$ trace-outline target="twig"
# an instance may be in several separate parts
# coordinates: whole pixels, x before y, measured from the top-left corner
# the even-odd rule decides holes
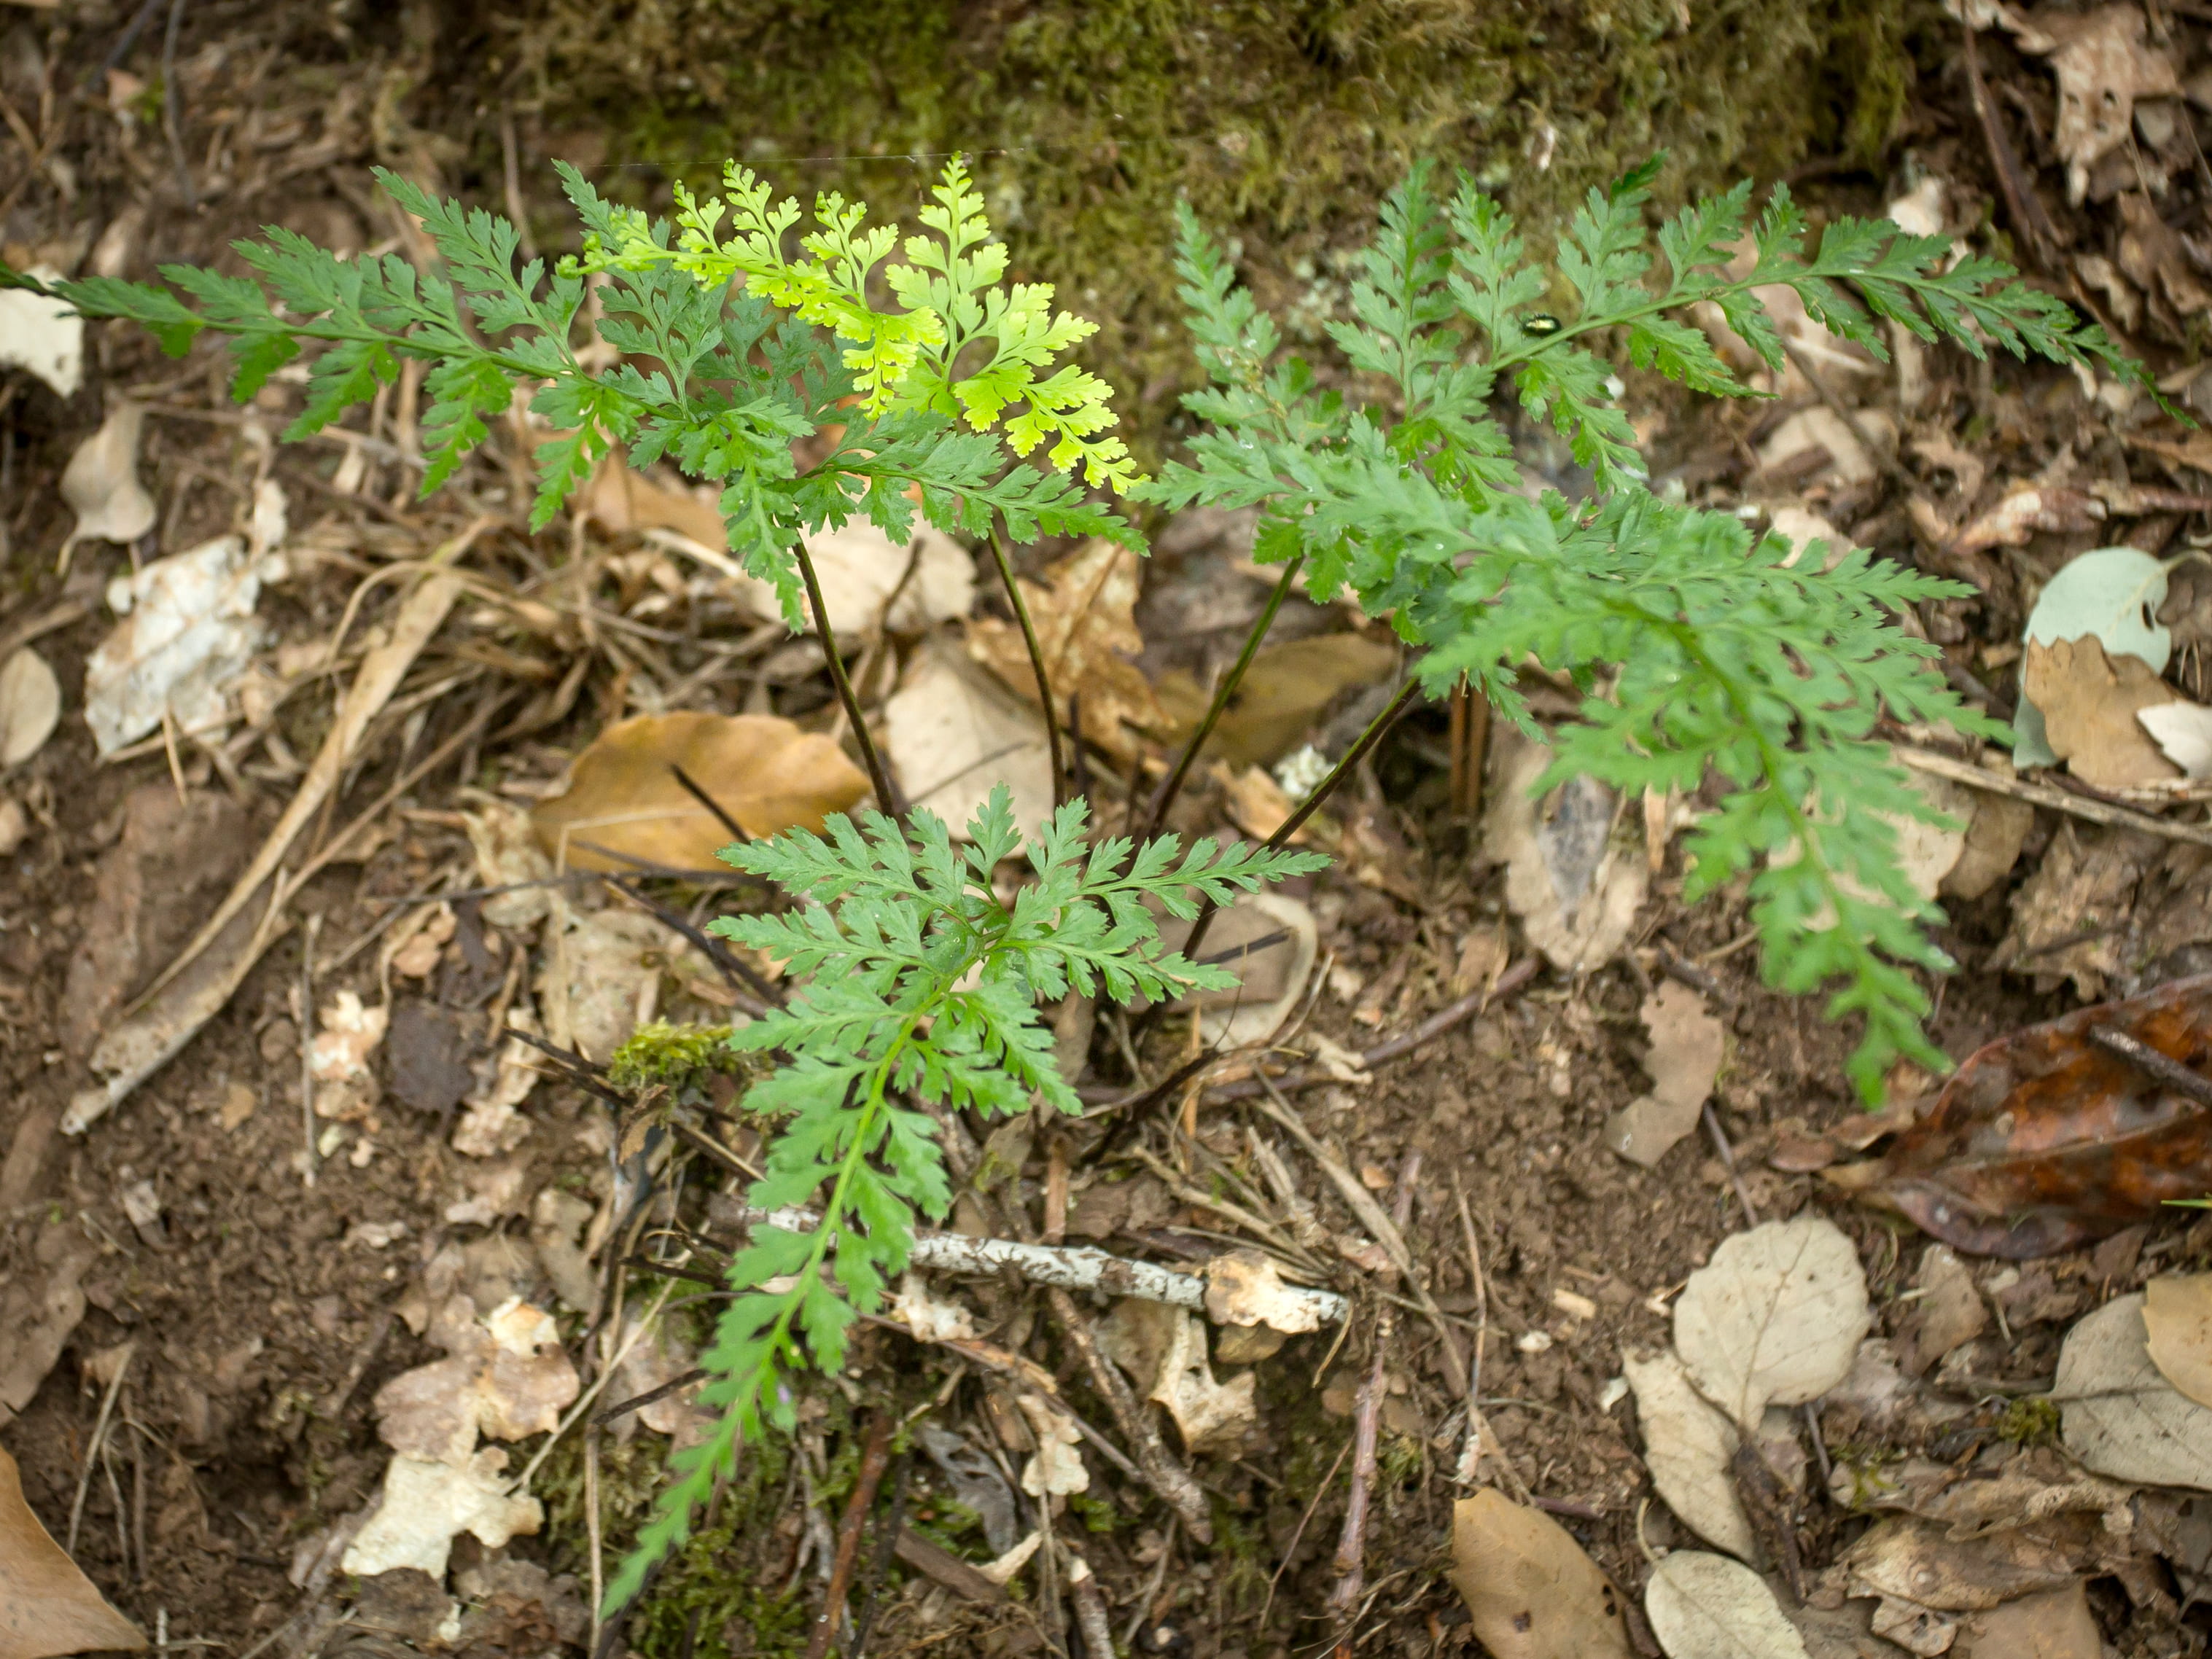
[[[892,1435],[899,1413],[887,1406],[876,1413],[865,1443],[856,1480],[842,1519],[834,1562],[822,1609],[810,1632],[805,1659],[823,1659],[846,1611],[845,1600],[858,1554],[861,1533],[889,1461]]]
[[[300,1043],[301,1103],[304,1143],[304,1184],[311,1191],[316,1187],[318,1152],[314,1109],[313,1040],[315,1020],[313,989],[316,945],[322,920],[321,913],[310,913],[304,922],[304,939],[300,973]]]
[[[913,1454],[910,1450],[899,1455],[894,1479],[890,1511],[880,1528],[860,1613],[854,1622],[854,1632],[847,1659],[863,1659],[878,1608],[879,1594],[904,1526]]]
[[[1085,1558],[1070,1547],[1067,1583],[1075,1605],[1077,1620],[1090,1659],[1115,1659],[1115,1651],[1106,1607],[1096,1578]]]
[[[1978,32],[1971,19],[1962,16],[1965,38],[1964,58],[1971,96],[2011,220],[2033,246],[2038,264],[2047,267],[2059,238],[2022,169],[1989,95],[1978,60]]]
[[[97,1463],[114,1406],[135,1352],[135,1341],[125,1344],[98,1413],[72,1504],[65,1550],[72,1558],[75,1554],[79,1528],[94,1466]]]
[[[2212,848],[2212,826],[2181,823],[2073,793],[2050,786],[2005,775],[1940,753],[1899,745],[1893,750],[1899,761],[1907,767],[1990,793],[2006,795],[2106,826],[2135,830]]]
[[[1466,1395],[1468,1418],[1467,1449],[1463,1451],[1459,1473],[1463,1480],[1471,1483],[1479,1467],[1484,1419],[1479,1407],[1480,1376],[1487,1331],[1487,1294],[1478,1233],[1457,1169],[1452,1172],[1453,1188],[1462,1229],[1476,1303],[1476,1321]]]
[[[199,206],[181,136],[179,112],[181,99],[176,75],[175,53],[185,0],[171,0],[162,51],[162,111],[165,132],[177,172],[180,190],[185,208],[196,211]]]
[[[1174,1510],[1183,1524],[1200,1543],[1211,1543],[1213,1530],[1205,1494],[1188,1470],[1169,1451],[1127,1383],[1099,1347],[1094,1333],[1066,1290],[1054,1285],[1048,1290],[1048,1299],[1056,1318],[1081,1357],[1095,1388],[1108,1406],[1124,1437],[1131,1443],[1145,1483]]]
[[[1002,1239],[976,1239],[959,1234],[917,1230],[909,1261],[917,1268],[991,1278],[1009,1268],[1032,1282],[1060,1290],[1085,1290],[1115,1297],[1133,1297],[1194,1310],[1204,1310],[1206,1280],[1150,1262],[1119,1257],[1090,1247],[1052,1247]],[[796,1208],[767,1211],[748,1206],[728,1212],[740,1225],[766,1225],[789,1232],[809,1233],[821,1224],[818,1212]],[[1324,1322],[1335,1324],[1346,1317],[1349,1305],[1341,1295],[1319,1287],[1289,1285],[1284,1287]]]
[[[1744,1211],[1747,1226],[1759,1225],[1759,1218],[1739,1170],[1733,1150],[1711,1103],[1709,1100],[1703,1107],[1702,1121]]]
[[[590,1419],[594,1425],[601,1425],[655,1403],[671,1395],[702,1380],[708,1374],[703,1368],[693,1368],[658,1387],[602,1410]]]
[[[2109,1026],[2091,1026],[2087,1034],[2091,1042],[2172,1090],[2206,1106],[2212,1106],[2212,1080],[2132,1036]]]
[[[671,762],[671,770],[677,781],[716,818],[737,844],[744,844],[753,839],[732,814],[715,799],[711,793],[679,764]]]
[[[793,543],[793,550],[799,569],[835,690],[851,726],[882,811],[894,817],[903,817],[907,808],[869,728],[840,655],[812,560],[801,538]]]
[[[1175,764],[1159,785],[1147,809],[1146,824],[1139,841],[1149,840],[1161,834],[1169,810],[1206,742],[1228,708],[1305,561],[1303,550],[1290,560],[1248,635],[1236,662],[1217,686],[1204,717],[1184,746]]]
[[[1264,843],[1268,851],[1279,851],[1376,746],[1420,691],[1419,678],[1410,677],[1391,702],[1379,713],[1331,771]],[[1210,898],[1203,904],[1182,948],[1187,957],[1196,951],[1218,908]]]
[[[1387,1307],[1379,1310],[1370,1371],[1358,1393],[1355,1412],[1352,1481],[1341,1534],[1333,1565],[1340,1576],[1325,1604],[1339,1620],[1337,1659],[1350,1659],[1352,1620],[1363,1598],[1364,1535],[1370,1497],[1376,1474],[1380,1410],[1388,1387],[1384,1358],[1393,1334],[1394,1316]]]
[[[1036,683],[1048,736],[1053,785],[1053,799],[1055,810],[1066,801],[1068,775],[1060,726],[1042,653],[1029,607],[1018,587],[998,519],[994,515],[989,528],[988,539],[1007,599],[1022,634]]]

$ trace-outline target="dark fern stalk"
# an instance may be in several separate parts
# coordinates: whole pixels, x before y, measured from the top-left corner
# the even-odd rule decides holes
[[[1070,786],[1067,764],[1063,756],[1061,732],[1041,645],[1030,608],[1022,594],[1002,538],[994,525],[989,532],[989,544],[1010,606],[1022,634],[1037,690],[1048,738],[1054,809],[1065,804]],[[1079,738],[1071,734],[1071,741],[1079,741]]]

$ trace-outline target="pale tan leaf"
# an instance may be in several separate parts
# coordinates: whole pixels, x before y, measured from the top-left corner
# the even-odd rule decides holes
[[[1807,1647],[1764,1581],[1737,1560],[1705,1552],[1674,1551],[1657,1563],[1645,1589],[1645,1609],[1654,1636],[1670,1659],[1807,1659]]]
[[[133,543],[155,526],[156,505],[140,483],[135,469],[144,413],[143,406],[125,399],[116,404],[100,427],[76,447],[59,480],[61,494],[76,518],[60,555],[65,561],[71,548],[80,541],[103,540],[121,544]]]
[[[914,805],[934,812],[958,836],[999,783],[1010,787],[1016,825],[1032,832],[1051,814],[1053,787],[1048,745],[1040,715],[980,670],[945,652],[929,647],[918,653],[901,687],[884,704],[885,747],[898,780]]]
[[[1132,661],[1145,644],[1133,617],[1139,590],[1139,558],[1133,550],[1096,538],[1047,571],[1048,587],[1019,580],[1060,720],[1066,724],[1071,699],[1079,697],[1084,737],[1123,759],[1137,752],[1146,734],[1159,732],[1169,724],[1150,684]],[[980,617],[969,626],[969,653],[1029,702],[1041,702],[1024,638],[1015,623]]]
[[[1487,856],[1507,866],[1506,900],[1530,941],[1553,965],[1567,971],[1590,971],[1609,962],[1625,944],[1648,890],[1648,870],[1639,823],[1633,836],[1623,832],[1620,798],[1592,778],[1575,778],[1536,799],[1529,791],[1552,763],[1552,750],[1502,726],[1493,732],[1483,844]]]
[[[1699,1390],[1728,1413],[1742,1431],[1755,1431],[1766,1406],[1810,1401],[1848,1375],[1857,1344],[1872,1323],[1863,1267],[1849,1236],[1823,1217],[1764,1224],[1723,1241],[1708,1266],[1693,1273],[1674,1306],[1675,1348]]]
[[[1638,1416],[1644,1437],[1644,1461],[1658,1493],[1680,1520],[1700,1537],[1741,1559],[1755,1561],[1760,1553],[1732,1477],[1731,1461],[1741,1443],[1736,1429],[1725,1414],[1698,1394],[1677,1356],[1671,1350],[1647,1358],[1625,1358],[1622,1371],[1636,1397]]]
[[[781,716],[683,713],[635,716],[608,727],[577,757],[567,791],[540,803],[531,815],[538,839],[546,852],[566,867],[611,871],[635,870],[634,860],[682,871],[718,868],[717,854],[733,839],[717,817],[677,780],[679,767],[751,836],[768,838],[793,826],[818,833],[829,814],[848,811],[868,793],[867,780],[826,734],[807,733]]]
[[[2212,778],[2212,708],[2179,700],[2138,708],[2136,718],[2154,740],[2162,754],[2189,779]]]
[[[2063,1445],[2087,1468],[2115,1479],[2212,1491],[2212,1410],[2179,1392],[2160,1371],[2149,1352],[2142,1292],[2117,1298],[2082,1317],[2066,1335],[2051,1397],[2060,1403]]]
[[[16,289],[0,290],[0,368],[20,367],[28,370],[64,399],[74,396],[82,381],[84,319],[67,301]],[[33,264],[26,273],[50,283],[62,280],[62,273],[50,264]]]
[[[1206,1310],[1209,1318],[1218,1323],[1244,1327],[1265,1325],[1279,1332],[1296,1334],[1319,1329],[1321,1316],[1310,1296],[1301,1296],[1284,1283],[1273,1259],[1257,1250],[1243,1248],[1214,1258],[1206,1266]]]
[[[109,1605],[46,1530],[24,1499],[17,1462],[9,1452],[0,1448],[0,1659],[55,1659],[58,1656],[106,1650],[143,1650],[149,1644],[135,1626]]]
[[[467,1530],[492,1549],[502,1547],[516,1535],[535,1534],[544,1520],[543,1507],[536,1498],[513,1493],[502,1474],[507,1459],[504,1449],[489,1447],[461,1466],[396,1455],[388,1466],[380,1501],[345,1550],[342,1571],[367,1578],[402,1567],[414,1567],[442,1582],[454,1536]]]
[[[1398,666],[1399,651],[1389,643],[1350,632],[1317,635],[1261,647],[1206,744],[1204,753],[1236,769],[1252,764],[1271,764],[1312,736],[1316,726],[1345,694],[1388,680]],[[1170,671],[1160,678],[1157,696],[1178,742],[1194,731],[1210,703],[1212,690],[1180,671]]]
[[[52,670],[37,653],[27,647],[16,651],[0,665],[0,769],[19,765],[38,752],[58,725],[61,706],[61,690]]]
[[[1632,1650],[1619,1590],[1563,1528],[1540,1511],[1512,1503],[1494,1490],[1486,1489],[1454,1504],[1451,1580],[1468,1606],[1474,1634],[1498,1659],[1628,1659]]]
[[[2022,675],[2022,693],[2041,714],[2051,751],[2067,763],[2069,772],[2096,788],[2125,787],[2174,777],[2180,775],[2137,718],[2137,713],[2182,700],[2142,659],[2129,654],[2109,655],[2095,635],[2027,644]]]
[[[1704,1103],[1710,1095],[1726,1051],[1726,1029],[1706,1009],[1700,994],[1670,979],[1659,985],[1644,1000],[1640,1016],[1652,1045],[1644,1063],[1654,1089],[1614,1113],[1606,1126],[1606,1142],[1615,1152],[1645,1168],[1654,1167],[1665,1152],[1695,1128]]]
[[[2087,1601],[2086,1579],[2065,1586],[2020,1597],[1966,1620],[1952,1650],[1953,1659],[2100,1659],[2106,1650]]]
[[[2212,1273],[2152,1279],[2145,1286],[2142,1317],[2147,1336],[2147,1352],[2158,1370],[2179,1391],[2200,1406],[2212,1407]]]
[[[1194,1315],[1182,1313],[1160,1363],[1150,1398],[1168,1408],[1187,1447],[1194,1453],[1217,1449],[1233,1452],[1257,1422],[1255,1373],[1246,1370],[1223,1384],[1213,1378],[1207,1356],[1206,1327]]]

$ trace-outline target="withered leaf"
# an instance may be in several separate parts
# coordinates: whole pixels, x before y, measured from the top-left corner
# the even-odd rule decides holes
[[[1454,1504],[1451,1580],[1467,1602],[1475,1636],[1499,1659],[1626,1659],[1632,1653],[1619,1590],[1563,1528],[1541,1512],[1513,1503],[1492,1489],[1486,1489]]]
[[[621,857],[681,871],[716,867],[715,854],[732,839],[720,820],[677,779],[679,765],[750,836],[766,837],[795,826],[818,832],[826,816],[850,809],[867,793],[867,780],[826,734],[804,732],[792,721],[773,715],[723,715],[689,712],[634,717],[607,727],[576,760],[567,791],[540,804],[531,817],[544,848],[571,868],[623,872],[638,866]]]
[[[1148,681],[1131,659],[1145,644],[1133,617],[1139,586],[1137,554],[1117,544],[1097,538],[1050,568],[1048,588],[1020,580],[1059,718],[1066,723],[1071,698],[1079,698],[1084,738],[1125,759],[1137,751],[1145,733],[1160,730],[1169,723]],[[969,627],[970,654],[1032,703],[1041,702],[1025,641],[1017,625],[990,618],[976,618]]]
[[[2022,1259],[2049,1255],[2160,1215],[2171,1200],[2199,1197],[2212,1188],[2212,1115],[2091,1042],[2092,1029],[2110,1027],[2200,1073],[2212,1072],[2212,975],[2174,981],[2138,998],[2092,1006],[2003,1037],[1976,1052],[1948,1082],[1928,1114],[1900,1132],[1885,1158],[1831,1173],[1841,1184],[1899,1210],[1935,1237],[1962,1252]]]
[[[46,1529],[24,1499],[16,1460],[0,1448],[0,1659],[52,1659],[56,1656],[104,1650],[143,1650],[148,1644],[136,1626],[110,1606]]]
[[[2179,772],[2136,717],[2138,711],[2182,700],[2145,661],[2130,654],[2109,655],[2094,634],[2075,639],[2027,642],[2022,682],[2024,694],[2043,714],[2048,744],[2073,775],[2098,788],[2122,788],[2177,776]]]

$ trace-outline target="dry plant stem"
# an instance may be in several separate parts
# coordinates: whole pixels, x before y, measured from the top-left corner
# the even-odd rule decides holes
[[[1070,1547],[1067,1581],[1089,1659],[1115,1659],[1115,1651],[1106,1607],[1095,1576],[1085,1558]]]
[[[1326,1603],[1340,1624],[1336,1654],[1347,1656],[1351,1649],[1351,1623],[1363,1598],[1364,1535],[1370,1497],[1376,1474],[1380,1409],[1388,1388],[1384,1358],[1393,1335],[1394,1317],[1387,1307],[1379,1311],[1370,1373],[1359,1389],[1355,1414],[1351,1484],[1342,1533],[1333,1564],[1340,1577]]]
[[[318,1155],[315,1128],[313,1043],[314,1024],[313,994],[315,952],[322,917],[319,912],[307,917],[300,974],[301,1081],[305,1186],[311,1191],[316,1186]]]
[[[2111,1027],[2093,1027],[2088,1033],[2091,1042],[2166,1087],[2204,1106],[2212,1106],[2212,1080],[2136,1038]]]
[[[1894,750],[1898,760],[1907,767],[1990,793],[2002,794],[2100,824],[2139,831],[2202,846],[2212,847],[2212,826],[2179,822],[2069,793],[2057,787],[2001,774],[1940,753],[1899,745]]]
[[[1169,809],[1183,786],[1198,755],[1231,702],[1305,561],[1303,551],[1290,560],[1245,640],[1238,658],[1216,688],[1206,714],[1183,748],[1174,767],[1158,786],[1148,807],[1146,825],[1138,841],[1148,840],[1161,835]]]
[[[100,1408],[72,1503],[65,1551],[73,1557],[76,1552],[77,1536],[93,1469],[105,1442],[107,1427],[118,1397],[135,1351],[135,1343],[126,1345]]]
[[[1759,1225],[1759,1217],[1738,1168],[1733,1150],[1711,1103],[1708,1101],[1702,1109],[1703,1123],[1729,1177],[1745,1213],[1747,1226]]]
[[[2021,169],[2021,164],[1990,98],[1978,61],[1978,31],[1972,21],[1964,21],[1964,59],[1972,100],[2013,223],[2032,246],[2039,265],[2049,268],[2051,250],[2058,245],[2057,234]]]
[[[1170,1454],[1130,1388],[1100,1348],[1094,1333],[1066,1290],[1054,1285],[1047,1293],[1053,1313],[1082,1358],[1095,1388],[1107,1404],[1124,1437],[1130,1442],[1145,1482],[1173,1509],[1182,1523],[1200,1543],[1211,1543],[1213,1533],[1205,1494],[1188,1470]]]
[[[1808,382],[1821,402],[1839,419],[1879,469],[1909,494],[1921,488],[1920,481],[1878,444],[1855,412],[1832,391],[1808,356],[1785,340],[1783,347],[1788,360]]]
[[[855,1483],[842,1517],[834,1562],[823,1607],[810,1632],[805,1659],[823,1659],[844,1618],[846,1599],[858,1554],[862,1530],[890,1459],[892,1432],[897,1422],[897,1412],[886,1407],[875,1413],[864,1448]]]
[[[834,687],[860,749],[881,810],[893,817],[903,817],[906,809],[883,757],[872,735],[837,647],[816,570],[802,538],[792,544]]]
[[[1198,1276],[1178,1273],[1154,1263],[1118,1257],[1089,1247],[1057,1247],[917,1230],[909,1260],[916,1268],[992,1279],[1008,1270],[1060,1293],[1072,1289],[1154,1301],[1196,1311],[1205,1308],[1206,1281]],[[809,1233],[821,1224],[817,1212],[793,1208],[772,1212],[750,1207],[736,1212],[736,1218],[744,1225],[768,1225],[787,1232]],[[1285,1286],[1327,1324],[1346,1318],[1349,1305],[1340,1294],[1314,1286]]]
[[[855,1620],[854,1635],[847,1659],[863,1659],[878,1612],[879,1598],[896,1548],[905,1526],[909,1483],[913,1464],[913,1453],[909,1451],[900,1454],[894,1478],[890,1513],[879,1528],[860,1609]]]
[[[1419,680],[1409,678],[1393,700],[1378,714],[1328,775],[1269,837],[1265,845],[1271,851],[1279,851],[1366,758],[1419,693]],[[1203,904],[1181,950],[1187,957],[1196,951],[1218,908],[1209,900]]]
[[[1059,721],[1042,649],[1029,607],[1020,591],[1000,525],[994,516],[988,538],[1009,605],[1020,628],[1036,683],[1048,738],[1055,810],[1066,802],[1068,775]]]

